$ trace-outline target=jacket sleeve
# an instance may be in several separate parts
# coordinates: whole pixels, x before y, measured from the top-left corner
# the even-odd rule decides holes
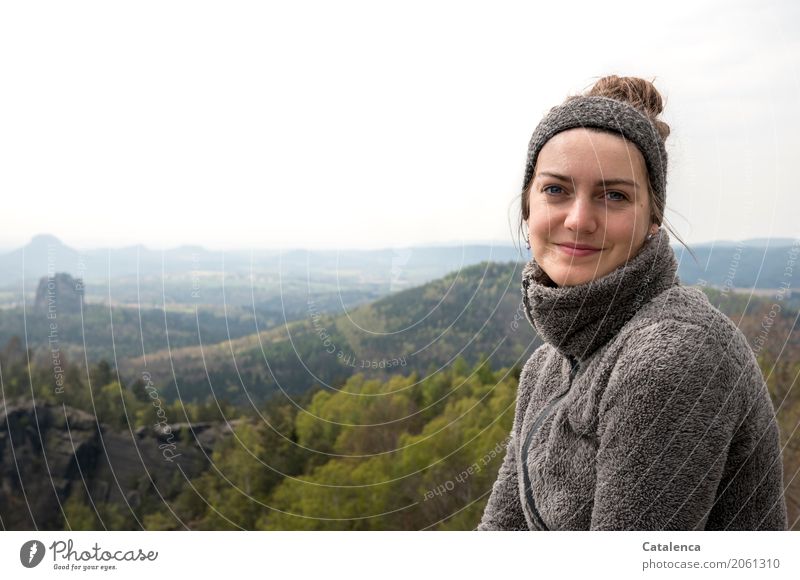
[[[683,530],[702,529],[714,504],[717,489],[722,477],[731,441],[742,417],[741,378],[736,376],[738,366],[727,361],[724,341],[715,330],[676,320],[664,320],[632,333],[624,345],[610,376],[598,410],[598,447],[596,469],[597,474],[591,530]]]
[[[511,432],[507,446],[504,460],[500,468],[497,479],[494,484],[480,523],[476,529],[478,531],[520,530],[528,530],[528,526],[522,509],[518,481],[516,455],[516,424]]]

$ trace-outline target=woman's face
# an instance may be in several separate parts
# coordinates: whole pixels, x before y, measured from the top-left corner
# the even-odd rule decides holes
[[[608,274],[638,253],[648,233],[657,231],[657,225],[650,223],[650,205],[645,161],[637,147],[617,135],[578,128],[556,134],[541,149],[536,162],[536,171],[529,193],[529,239],[535,260],[558,286],[570,286],[584,283]]]

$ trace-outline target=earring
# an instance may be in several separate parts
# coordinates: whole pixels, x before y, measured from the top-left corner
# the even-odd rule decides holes
[[[528,238],[526,238],[526,247],[529,251],[531,249],[530,242]]]

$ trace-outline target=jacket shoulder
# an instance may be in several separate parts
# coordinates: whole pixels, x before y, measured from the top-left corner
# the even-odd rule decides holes
[[[711,303],[701,290],[676,284],[645,304],[620,332],[617,338],[621,353],[637,352],[642,359],[669,365],[684,363],[683,358],[690,357],[690,361],[703,361],[713,369],[709,378],[714,377],[721,383],[723,378],[729,379],[745,392],[745,397],[752,398],[765,387],[755,354],[741,330],[723,313]]]
[[[723,319],[727,320],[726,316],[710,303],[706,295],[699,289],[682,285],[673,285],[642,306],[630,322],[637,326],[645,326],[668,318],[676,321],[699,326],[707,326],[720,323]]]
[[[699,289],[682,285],[675,285],[664,291],[642,307],[622,330],[621,334],[630,335],[646,329],[655,330],[660,326],[668,325],[683,328],[689,335],[701,333],[705,336],[704,344],[713,345],[727,354],[731,360],[748,364],[755,361],[753,352],[745,336],[729,317],[712,305],[705,294]]]

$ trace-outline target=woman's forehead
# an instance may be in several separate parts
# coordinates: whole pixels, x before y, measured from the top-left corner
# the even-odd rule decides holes
[[[595,131],[579,128],[558,133],[546,143],[539,153],[536,164],[536,175],[546,172],[564,175],[576,180],[585,177],[595,178],[597,174],[609,174],[607,178],[630,178],[643,177],[645,170],[644,159],[635,144],[625,141],[621,136],[605,132]]]

